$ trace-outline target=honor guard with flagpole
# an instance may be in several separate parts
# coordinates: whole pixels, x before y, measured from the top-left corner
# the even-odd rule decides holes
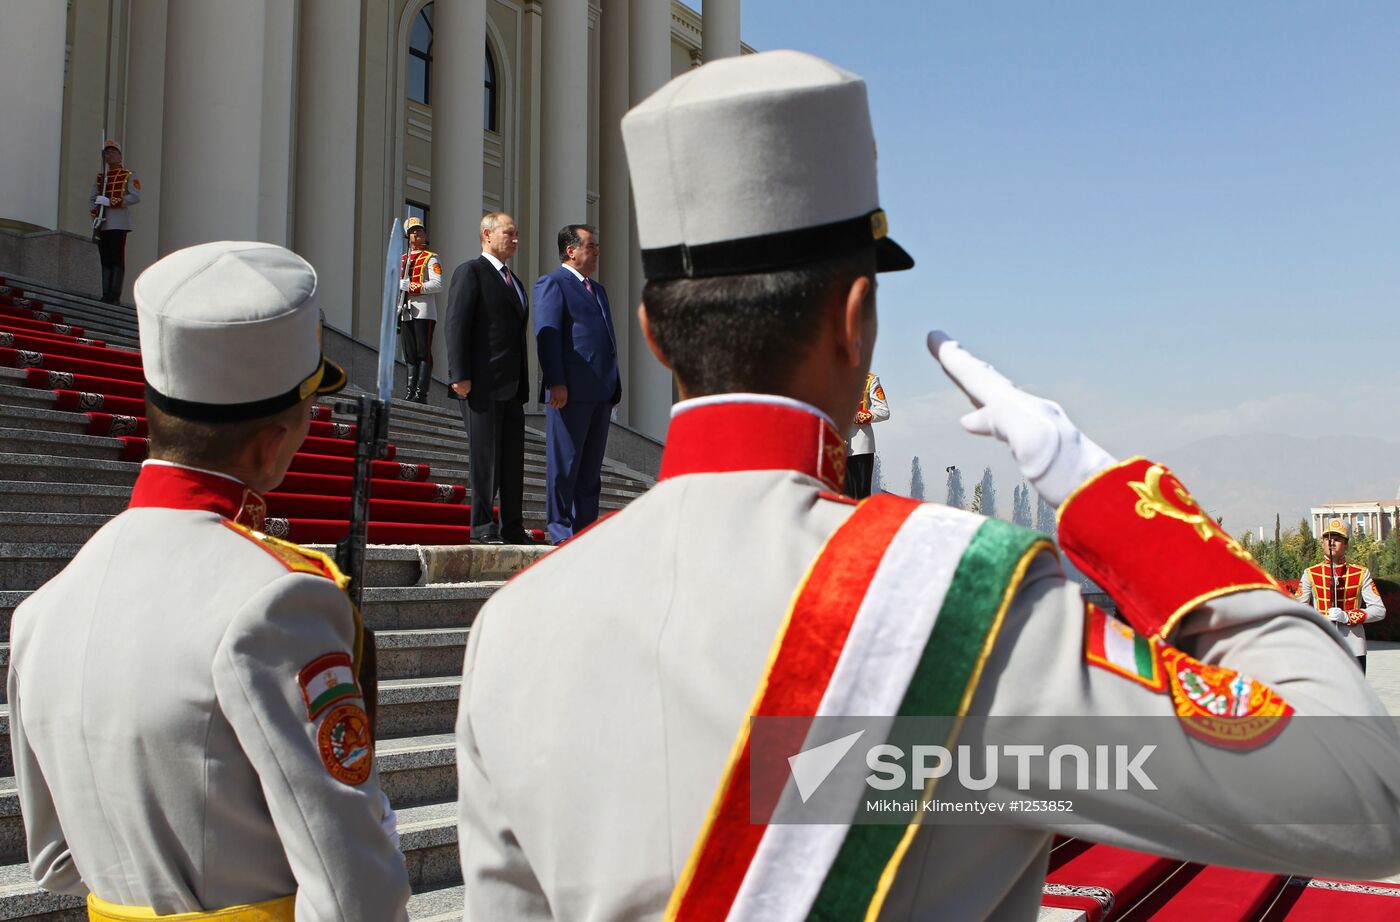
[[[622,118],[645,279],[639,326],[657,359],[674,370],[681,400],[674,407],[656,486],[517,576],[482,608],[468,641],[457,726],[461,852],[467,920],[1035,919],[1056,824],[1032,812],[993,825],[841,822],[766,823],[751,797],[760,721],[773,714],[815,729],[815,719],[940,715],[946,745],[972,720],[1057,715],[1096,729],[1107,714],[1119,717],[1116,742],[1172,750],[1173,804],[1140,790],[1074,789],[1075,807],[1093,819],[1071,834],[1205,862],[1362,877],[1400,872],[1400,736],[1340,643],[1220,531],[1166,468],[1140,457],[1119,462],[1074,427],[1057,405],[1024,392],[943,334],[930,335],[929,348],[972,405],[964,427],[1002,440],[1039,493],[1059,505],[1059,547],[1118,602],[1117,618],[1088,603],[1043,534],[964,511],[882,494],[857,503],[842,494],[845,426],[855,417],[877,334],[875,274],[913,268],[913,259],[892,240],[877,188],[874,140],[864,80],[819,58],[779,50],[710,62],[669,82]],[[1300,800],[1330,816],[1368,816],[1347,826],[1268,825]],[[814,745],[801,732],[775,761],[785,798],[797,799],[787,759]],[[1295,740],[1329,760],[1325,774],[1278,756]],[[1373,725],[1309,726],[1292,715],[1370,715]],[[869,753],[889,722],[874,722],[859,747]],[[1023,797],[1055,797],[1039,774]],[[1341,745],[1317,750],[1320,732]]]
[[[109,139],[104,142],[102,152],[105,169],[97,174],[90,196],[91,214],[93,220],[94,238],[98,244],[101,265],[102,283],[101,300],[114,304],[120,301],[125,275],[125,243],[127,235],[132,228],[129,208],[141,201],[141,183],[134,173],[123,165],[121,148],[117,141]]]
[[[393,836],[393,815],[379,785],[370,721],[359,679],[364,629],[344,589],[346,578],[328,556],[262,534],[266,492],[277,487],[308,431],[314,401],[345,386],[345,372],[322,355],[316,274],[303,258],[266,243],[216,242],[173,252],[143,272],[135,287],[151,447],[126,510],[99,529],[64,570],[18,607],[13,616],[8,684],[9,726],[31,870],[45,889],[87,897],[89,919],[114,922],[165,918],[235,922],[381,922],[407,919],[408,875]]]
[[[399,287],[402,294],[398,311],[399,331],[408,377],[405,399],[425,404],[432,381],[433,356],[432,351],[433,334],[437,320],[437,294],[442,288],[442,270],[437,254],[427,249],[427,232],[423,221],[415,216],[404,221],[404,230],[409,242],[409,251],[403,255]]]
[[[1299,600],[1313,606],[1320,617],[1334,624],[1357,659],[1364,674],[1366,667],[1366,638],[1364,624],[1382,620],[1387,612],[1367,567],[1347,563],[1345,558],[1349,542],[1349,528],[1338,517],[1328,519],[1322,535],[1324,557],[1323,561],[1306,569],[1300,577]]]

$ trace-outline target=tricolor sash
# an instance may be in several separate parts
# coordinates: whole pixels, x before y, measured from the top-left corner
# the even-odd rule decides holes
[[[1044,535],[966,512],[884,494],[866,499],[828,540],[796,591],[750,708],[750,717],[907,716],[964,716],[1009,605],[1033,557],[1053,548]],[[751,720],[744,720],[708,816],[668,906],[667,921],[872,919],[877,916],[920,821],[913,815],[905,825],[763,825],[750,822]],[[962,720],[954,720],[944,745],[952,745]]]

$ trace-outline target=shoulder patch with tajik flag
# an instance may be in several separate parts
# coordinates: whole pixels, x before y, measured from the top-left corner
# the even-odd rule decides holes
[[[1085,660],[1091,664],[1139,683],[1156,692],[1164,691],[1166,686],[1159,655],[1154,643],[1092,603],[1085,603]]]
[[[298,675],[298,681],[307,709],[308,719],[313,720],[332,705],[340,701],[361,696],[350,654],[337,652],[322,655],[301,669]]]

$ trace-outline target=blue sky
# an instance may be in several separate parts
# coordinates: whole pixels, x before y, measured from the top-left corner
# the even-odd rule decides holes
[[[907,484],[909,458],[918,453],[934,498],[941,498],[944,466],[956,463],[974,477],[992,463],[1007,507],[1015,468],[955,427],[962,403],[923,352],[924,331],[940,325],[1029,388],[1061,401],[1085,430],[1119,456],[1145,452],[1161,457],[1212,436],[1258,436],[1261,454],[1276,435],[1330,438],[1349,432],[1394,442],[1394,484],[1400,484],[1400,59],[1400,3],[1265,3],[891,2],[871,5],[827,0],[744,0],[743,39],[760,50],[789,47],[816,53],[867,78],[880,156],[881,197],[895,237],[917,258],[916,270],[881,277],[881,327],[874,365],[890,394],[895,418],[876,429],[885,470],[897,487]],[[1376,488],[1318,471],[1317,502]],[[1256,460],[1267,478],[1267,453]]]

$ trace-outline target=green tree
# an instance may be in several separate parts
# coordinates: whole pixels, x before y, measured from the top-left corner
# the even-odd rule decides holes
[[[974,486],[973,499],[969,510],[974,513],[981,513],[983,494],[983,486],[980,482]]]
[[[980,483],[981,491],[981,506],[979,511],[988,517],[995,517],[997,512],[996,503],[996,490],[994,485],[992,471],[988,465],[984,470]]]
[[[1302,518],[1297,526],[1298,544],[1298,552],[1304,567],[1311,566],[1321,560],[1321,545],[1313,535],[1311,523],[1308,518]]]
[[[918,456],[914,456],[911,465],[911,469],[909,494],[912,498],[920,501],[924,501],[924,482],[920,462]]]
[[[965,508],[966,500],[965,491],[962,482],[960,470],[955,466],[950,466],[945,469],[947,474],[946,489],[946,505],[959,509]]]
[[[1053,536],[1056,532],[1056,508],[1042,496],[1038,495],[1035,524],[1036,530],[1044,534]]]
[[[1032,516],[1030,500],[1030,487],[1023,481],[1020,485],[1015,487],[1013,491],[1013,504],[1012,521],[1017,524],[1028,528],[1032,526]]]

